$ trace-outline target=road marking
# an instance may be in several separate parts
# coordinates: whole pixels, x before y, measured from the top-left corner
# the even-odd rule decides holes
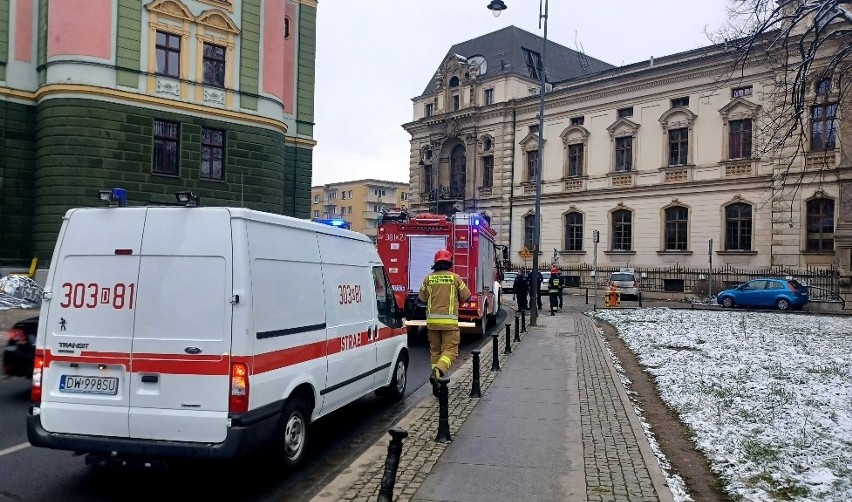
[[[2,450],[0,450],[0,457],[4,456],[5,455],[13,453],[17,451],[22,450],[31,446],[30,443],[24,443]]]

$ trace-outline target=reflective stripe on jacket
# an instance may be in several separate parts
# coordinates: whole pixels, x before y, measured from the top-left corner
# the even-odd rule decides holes
[[[557,276],[552,276],[549,280],[548,286],[549,292],[558,292],[561,287],[561,281],[559,277]]]
[[[427,326],[439,329],[442,327],[451,328],[458,326],[458,310],[459,304],[464,303],[470,298],[471,294],[461,277],[451,271],[441,270],[429,274],[425,277],[419,292],[419,299],[427,303]]]

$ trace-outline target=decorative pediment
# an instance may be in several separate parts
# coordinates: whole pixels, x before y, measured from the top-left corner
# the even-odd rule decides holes
[[[184,20],[194,22],[195,18],[192,14],[188,7],[178,0],[156,0],[144,6],[149,12]]]
[[[582,126],[578,125],[573,125],[565,129],[560,136],[565,145],[582,143],[586,142],[590,134],[589,131]]]
[[[640,125],[626,118],[623,117],[618,119],[611,125],[606,128],[612,138],[630,136],[635,136],[637,133]]]
[[[761,107],[761,106],[741,97],[733,99],[726,105],[719,110],[719,112],[725,121],[748,119],[748,118],[755,119]]]
[[[697,116],[692,111],[687,108],[677,107],[668,110],[662,114],[659,120],[663,130],[678,129],[688,127],[692,127]]]
[[[240,31],[236,24],[223,12],[217,9],[203,11],[196,19],[197,23],[203,25],[225,32],[234,34],[238,34]]]
[[[519,142],[522,147],[524,151],[530,151],[537,150],[538,146],[539,136],[534,133],[530,133]]]

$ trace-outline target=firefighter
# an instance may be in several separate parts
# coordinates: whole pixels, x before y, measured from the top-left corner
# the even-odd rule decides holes
[[[452,364],[458,355],[460,340],[460,331],[458,327],[458,315],[459,305],[465,302],[471,297],[471,293],[460,276],[451,271],[452,265],[452,256],[449,250],[441,249],[436,252],[432,272],[425,277],[419,291],[419,299],[427,304],[426,318],[432,371],[430,377],[433,388],[433,395],[438,396],[438,384],[437,379],[447,374]]]
[[[561,279],[559,275],[559,269],[555,266],[551,268],[551,274],[548,280],[548,291],[549,295],[551,316],[554,316],[556,311],[560,308],[559,303],[559,299],[561,287]]]
[[[528,278],[525,270],[521,269],[515,279],[513,285],[513,291],[516,296],[519,311],[523,312],[529,309],[529,305],[528,301],[529,297],[529,287]]]

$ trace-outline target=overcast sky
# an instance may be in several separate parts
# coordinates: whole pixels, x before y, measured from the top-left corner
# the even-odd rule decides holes
[[[408,182],[410,136],[401,126],[413,118],[412,99],[423,91],[452,45],[513,25],[542,36],[538,26],[539,0],[504,0],[508,7],[498,19],[487,9],[488,0],[320,0],[317,13],[317,33],[315,138],[317,142],[313,158],[313,185],[369,178]],[[709,45],[706,31],[716,30],[726,20],[725,0],[554,0],[549,3],[548,39],[576,50],[575,39],[579,42],[587,55],[617,66]]]

